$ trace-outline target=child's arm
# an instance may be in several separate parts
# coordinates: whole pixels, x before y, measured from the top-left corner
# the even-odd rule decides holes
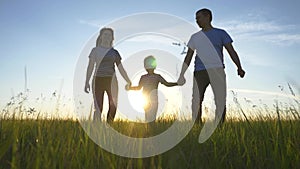
[[[139,82],[139,85],[137,86],[131,86],[131,84],[127,84],[125,87],[126,90],[140,90],[142,87],[142,77]]]
[[[129,85],[128,90],[139,90],[143,87],[139,86],[130,86]]]
[[[176,82],[170,82],[166,81],[160,74],[160,83],[161,83],[168,87],[178,86],[178,83]]]
[[[178,86],[178,83],[176,82],[166,82],[168,83],[164,85],[168,87]]]
[[[162,84],[166,85],[165,86],[169,87],[178,86],[178,83],[176,82],[166,82]]]

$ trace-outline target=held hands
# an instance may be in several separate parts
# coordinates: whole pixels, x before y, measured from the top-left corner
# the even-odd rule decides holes
[[[130,90],[131,86],[131,82],[129,82],[125,85],[125,89],[126,91]]]
[[[240,67],[237,71],[238,74],[242,79],[245,75],[245,71],[241,68]]]
[[[183,86],[186,82],[186,81],[183,75],[181,76],[180,76],[177,82],[177,83],[179,86]]]

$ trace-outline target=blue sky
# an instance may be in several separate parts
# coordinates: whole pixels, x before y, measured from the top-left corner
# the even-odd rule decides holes
[[[178,16],[190,22],[196,26],[194,12],[203,7],[210,8],[213,12],[213,26],[225,29],[233,38],[235,47],[240,56],[243,66],[246,71],[246,78],[240,79],[236,74],[235,66],[225,54],[225,63],[229,89],[240,89],[251,91],[281,92],[278,86],[290,83],[298,94],[300,89],[300,81],[299,77],[300,67],[299,49],[300,41],[300,20],[298,19],[300,2],[296,0],[281,1],[277,0],[253,1],[209,1],[205,0],[199,1],[194,0],[188,1],[173,1],[169,0],[161,1],[157,0],[153,1],[101,1],[40,1],[34,0],[20,1],[9,1],[5,0],[0,2],[0,60],[1,96],[0,105],[7,103],[11,96],[24,90],[24,69],[26,65],[28,80],[28,87],[34,97],[38,97],[42,94],[50,97],[53,92],[60,90],[68,96],[72,97],[73,77],[76,64],[81,51],[87,41],[102,27],[106,24],[121,17],[143,12],[160,12]]]

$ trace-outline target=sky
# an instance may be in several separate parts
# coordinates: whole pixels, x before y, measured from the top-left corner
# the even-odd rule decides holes
[[[1,84],[0,91],[1,95],[0,100],[1,107],[10,101],[11,97],[16,95],[24,90],[25,86],[30,90],[30,94],[33,98],[42,97],[51,98],[54,92],[59,93],[66,98],[72,98],[73,80],[77,62],[82,50],[91,37],[98,33],[100,28],[120,18],[139,13],[150,12],[164,13],[177,16],[189,22],[199,29],[195,23],[195,12],[201,8],[210,8],[213,13],[213,26],[224,29],[230,34],[233,40],[233,44],[240,57],[242,65],[246,72],[246,76],[242,79],[237,76],[236,67],[225,52],[225,69],[227,77],[228,89],[238,91],[242,94],[247,92],[249,99],[258,99],[256,94],[262,94],[258,97],[273,99],[282,94],[291,95],[287,84],[291,85],[299,100],[300,86],[299,74],[300,70],[299,46],[300,42],[300,20],[298,19],[300,2],[296,0],[281,1],[277,0],[258,0],[241,2],[236,0],[230,1],[207,1],[203,0],[175,1],[168,0],[162,1],[157,0],[151,1],[135,1],[131,0],[119,1],[114,0],[106,1],[101,0],[95,1],[60,1],[56,0],[48,1],[29,0],[25,1],[14,1],[2,0],[0,4],[0,72]],[[25,69],[27,77],[27,83],[25,83]],[[252,98],[248,94],[254,94]]]

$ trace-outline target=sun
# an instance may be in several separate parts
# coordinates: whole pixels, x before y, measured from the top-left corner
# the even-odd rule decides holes
[[[144,96],[143,95],[141,90],[137,91],[128,91],[128,98],[131,105],[137,112],[142,112],[140,113],[144,112],[144,108],[143,108],[146,103],[146,100]]]

